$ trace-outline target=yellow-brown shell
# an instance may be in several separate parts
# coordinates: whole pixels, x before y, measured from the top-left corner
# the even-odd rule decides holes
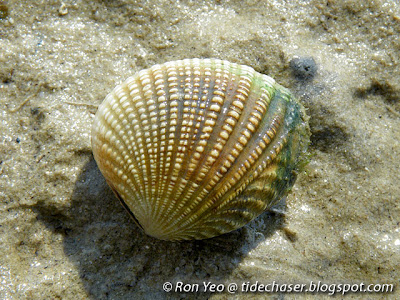
[[[166,240],[204,239],[219,235],[241,227],[259,215],[285,195],[294,183],[298,168],[309,141],[309,131],[303,107],[293,98],[288,90],[279,85],[270,77],[259,73],[250,67],[215,59],[186,59],[153,66],[136,74],[114,89],[99,107],[95,117],[92,132],[92,147],[95,159],[106,180],[143,230],[149,235]]]

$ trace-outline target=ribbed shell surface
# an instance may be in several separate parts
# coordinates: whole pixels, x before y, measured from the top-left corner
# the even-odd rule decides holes
[[[114,89],[99,107],[92,129],[92,146],[95,159],[106,180],[139,225],[147,234],[164,240],[203,239],[229,232],[246,224],[278,201],[293,185],[302,154],[306,151],[309,138],[308,127],[304,110],[285,88],[279,85],[270,77],[256,72],[250,67],[215,59],[186,59],[153,66],[136,74]]]

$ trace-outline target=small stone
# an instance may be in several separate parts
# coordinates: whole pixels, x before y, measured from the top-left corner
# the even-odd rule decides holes
[[[60,16],[64,16],[64,15],[68,14],[68,9],[65,3],[62,3],[58,11]]]
[[[316,74],[318,69],[315,60],[311,57],[294,57],[290,62],[290,67],[296,79],[301,80],[310,80],[314,78]]]

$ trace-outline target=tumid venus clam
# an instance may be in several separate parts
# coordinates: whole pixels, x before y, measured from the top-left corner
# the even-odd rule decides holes
[[[270,77],[259,73],[250,67],[216,59],[186,59],[160,64],[139,72],[115,88],[98,108],[92,130],[92,149],[99,168],[110,186],[136,222],[148,235],[165,240],[182,240],[210,238],[242,227],[280,200],[291,189],[304,158],[309,141],[308,119],[302,106],[287,89],[278,84]]]

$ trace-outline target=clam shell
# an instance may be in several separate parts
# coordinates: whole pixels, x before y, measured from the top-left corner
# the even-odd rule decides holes
[[[186,59],[153,66],[135,74],[113,90],[99,107],[95,117],[92,132],[92,147],[95,160],[108,183],[140,227],[149,235],[160,239],[169,240],[203,239],[213,237],[240,228],[280,200],[291,188],[309,142],[309,132],[306,115],[302,106],[291,95],[289,91],[278,84],[271,77],[259,73],[250,67],[215,59]]]

